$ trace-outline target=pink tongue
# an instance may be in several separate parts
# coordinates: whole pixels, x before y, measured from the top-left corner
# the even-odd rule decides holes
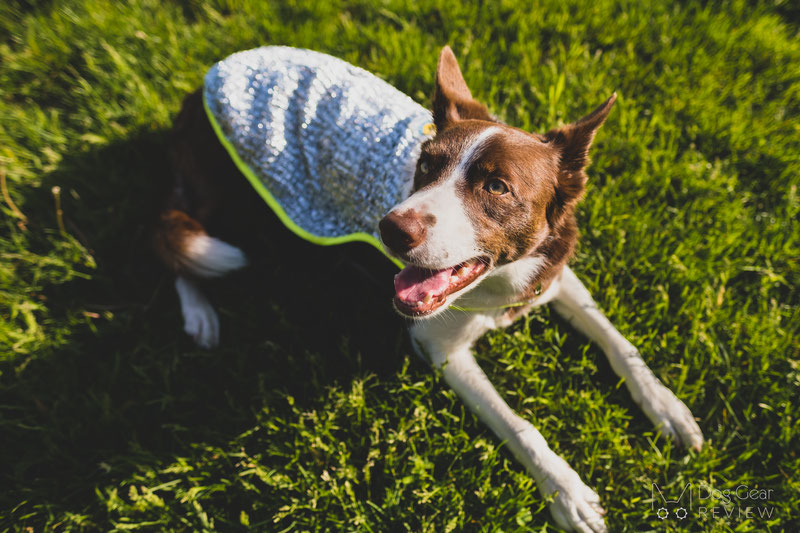
[[[432,292],[434,297],[438,296],[444,293],[448,287],[451,274],[453,269],[449,268],[433,271],[413,266],[408,266],[395,276],[394,280],[394,284],[397,296],[403,301],[408,302],[418,302],[422,300],[427,292]]]

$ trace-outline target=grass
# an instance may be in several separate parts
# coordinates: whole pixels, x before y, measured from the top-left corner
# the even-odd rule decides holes
[[[313,263],[277,261],[279,246],[271,235],[256,235],[263,248],[252,269],[211,285],[212,296],[221,311],[225,342],[219,350],[200,352],[184,337],[171,281],[148,253],[147,226],[157,191],[168,180],[164,146],[171,118],[211,64],[235,51],[273,42],[315,48],[372,70],[422,103],[428,102],[438,48],[450,42],[475,95],[511,124],[538,131],[576,119],[618,90],[619,100],[595,144],[588,192],[579,214],[583,240],[573,265],[615,324],[641,351],[655,372],[698,416],[708,444],[699,454],[680,450],[653,431],[597,348],[546,309],[482,339],[475,352],[501,393],[601,495],[612,531],[797,531],[800,526],[800,340],[800,194],[800,12],[791,1],[646,3],[621,1],[453,2],[205,2],[7,1],[0,8],[0,172],[4,178],[0,246],[0,531],[550,531],[555,527],[534,483],[497,440],[422,362],[411,356],[401,323],[387,307],[392,266],[377,256],[373,277],[354,268],[341,249],[302,248]],[[744,503],[773,509],[772,518],[714,515],[659,521],[651,508],[651,483],[676,496],[687,482],[723,490],[743,485],[773,490],[768,501]]]

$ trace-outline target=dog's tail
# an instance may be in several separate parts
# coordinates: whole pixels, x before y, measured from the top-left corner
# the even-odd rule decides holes
[[[208,235],[201,224],[184,212],[176,209],[168,209],[160,215],[154,235],[155,250],[166,266],[178,274],[190,275],[207,278],[221,276],[231,271],[244,267],[248,262],[242,250],[219,239]]]
[[[208,234],[202,223],[215,208],[215,189],[211,186],[214,169],[209,167],[209,153],[214,149],[221,150],[206,117],[202,102],[202,93],[198,90],[186,98],[173,126],[169,149],[174,181],[166,195],[166,201],[155,223],[153,234],[153,244],[156,252],[166,266],[177,274],[199,277],[217,277],[247,265],[246,255],[240,249]]]

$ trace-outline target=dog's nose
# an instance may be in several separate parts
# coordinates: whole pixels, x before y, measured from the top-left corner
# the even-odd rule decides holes
[[[380,221],[379,226],[380,233],[384,244],[396,253],[405,253],[416,247],[423,242],[427,232],[426,225],[416,211],[410,209],[401,213],[397,213],[393,211],[388,214]]]

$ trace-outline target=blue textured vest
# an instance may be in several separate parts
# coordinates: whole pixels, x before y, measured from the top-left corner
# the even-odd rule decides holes
[[[264,47],[237,53],[214,65],[205,76],[204,100],[212,126],[238,166],[287,226],[304,238],[323,245],[362,239],[382,249],[378,236],[378,222],[391,208],[409,195],[421,143],[433,134],[430,112],[376,76],[336,58],[313,51],[284,47]]]

